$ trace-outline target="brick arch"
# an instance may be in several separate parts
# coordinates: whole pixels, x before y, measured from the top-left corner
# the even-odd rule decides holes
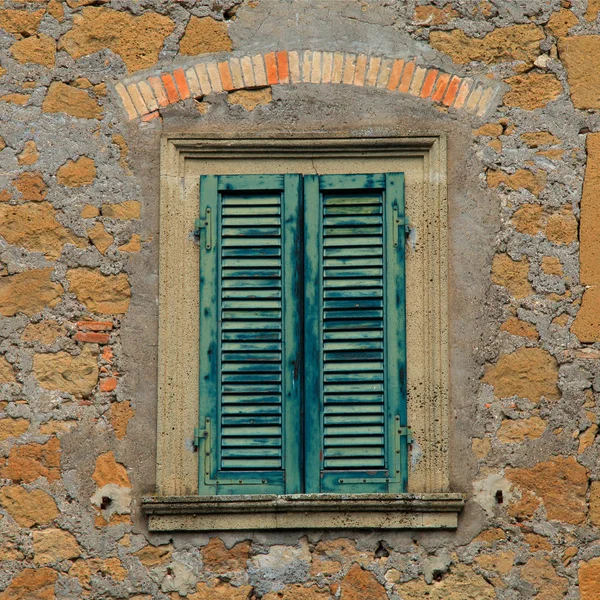
[[[157,115],[160,109],[189,98],[199,98],[213,92],[220,93],[278,85],[311,84],[346,85],[381,88],[389,93],[413,96],[434,104],[482,117],[493,107],[500,88],[499,84],[487,79],[474,79],[443,71],[435,67],[421,66],[418,57],[398,58],[333,51],[296,51],[282,50],[249,56],[232,54],[224,58],[220,55],[203,55],[178,68],[162,70],[133,76],[116,83],[115,87],[130,121],[139,118],[147,121]]]

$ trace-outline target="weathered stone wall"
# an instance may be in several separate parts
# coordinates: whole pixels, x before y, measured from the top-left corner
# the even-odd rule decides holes
[[[0,14],[0,599],[301,599],[480,599],[596,600],[600,594],[600,278],[600,2],[557,0],[399,2],[235,0],[189,2],[60,0],[4,1]],[[406,133],[445,133],[449,144],[452,490],[466,492],[469,498],[457,532],[316,531],[154,535],[149,533],[138,501],[154,489],[156,425],[158,212],[160,135],[166,132],[293,133],[330,130],[355,135],[382,135],[399,129]],[[251,74],[209,70],[210,94],[193,72],[181,80],[182,67],[288,51],[309,62],[310,81],[298,65],[298,81],[265,58]],[[340,53],[355,66],[334,85],[311,51]],[[385,58],[368,64],[361,56]]]

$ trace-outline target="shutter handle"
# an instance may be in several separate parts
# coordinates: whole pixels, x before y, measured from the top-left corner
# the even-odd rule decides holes
[[[195,237],[199,240],[201,228],[206,230],[206,244],[205,246],[207,250],[210,250],[212,246],[212,211],[210,207],[205,208],[205,214],[203,219],[196,219],[196,228],[194,232]]]

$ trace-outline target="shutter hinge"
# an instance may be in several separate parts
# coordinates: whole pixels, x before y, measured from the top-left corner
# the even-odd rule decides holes
[[[205,246],[207,250],[210,250],[212,246],[212,210],[209,206],[205,210],[204,218],[196,219],[195,224],[195,229],[193,233],[194,236],[199,242],[200,238],[201,230],[204,229],[206,230],[206,244]]]
[[[400,217],[398,208],[396,204],[394,204],[393,209],[394,220],[393,233],[393,246],[398,248],[399,242],[399,231],[401,227],[405,237],[408,237],[410,233],[410,227],[409,222],[407,217]]]
[[[406,437],[407,444],[412,444],[413,439],[411,427],[405,426],[403,427],[399,427],[398,429],[399,437]]]

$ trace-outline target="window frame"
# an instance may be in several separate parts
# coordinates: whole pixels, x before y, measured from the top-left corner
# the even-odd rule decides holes
[[[212,134],[166,134],[161,141],[161,167],[159,325],[159,380],[156,494],[142,499],[143,510],[149,515],[149,528],[156,531],[270,527],[457,527],[457,516],[464,503],[464,495],[449,491],[449,405],[447,256],[448,252],[447,179],[446,139],[442,133],[416,136],[369,137],[369,133],[350,138],[342,133],[300,133],[285,139],[275,134],[231,137],[216,132]],[[407,216],[413,228],[407,252],[407,290],[408,352],[408,421],[414,434],[407,494],[377,495],[376,511],[363,493],[360,498],[345,497],[343,506],[335,495],[319,494],[319,498],[294,497],[293,502],[285,497],[220,497],[220,501],[198,495],[198,456],[193,444],[197,417],[198,329],[189,324],[198,321],[198,249],[192,239],[193,224],[199,216],[198,193],[198,173],[218,174],[220,161],[238,164],[242,170],[226,172],[273,172],[273,162],[285,165],[280,172],[308,172],[297,164],[317,165],[321,160],[343,169],[343,165],[356,165],[346,173],[404,171],[403,161],[410,161],[412,173],[407,180]],[[364,167],[364,158],[380,162],[382,168]],[[346,519],[331,517],[345,515]]]

